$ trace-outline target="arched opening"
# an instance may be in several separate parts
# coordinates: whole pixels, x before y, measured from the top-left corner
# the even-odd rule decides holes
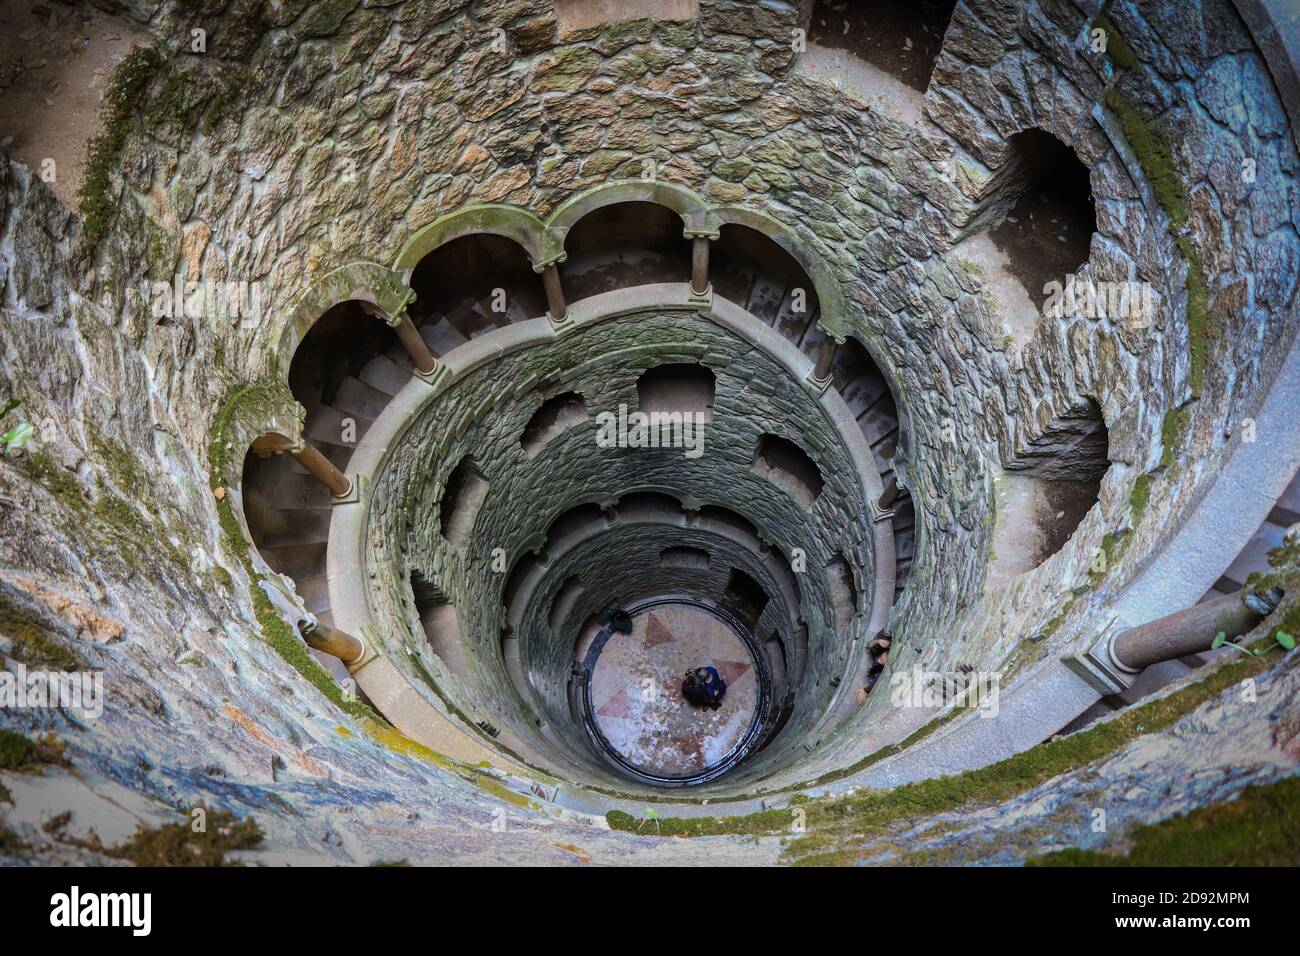
[[[1109,466],[1108,452],[1109,436],[1098,404],[1089,398],[1057,417],[1045,430],[1025,443],[995,482],[995,517],[992,544],[993,552],[984,586],[988,591],[1027,571],[1032,570],[1062,549],[1098,500],[1101,482]]]
[[[498,235],[477,234],[456,238],[432,251],[420,261],[413,271],[409,284],[417,297],[407,310],[433,355],[443,355],[467,341],[490,330],[542,315],[547,311],[541,280],[533,270],[528,254],[513,240]]]
[[[793,442],[776,435],[765,434],[760,437],[751,471],[784,491],[804,509],[810,509],[823,491],[824,481],[817,466],[807,454]]]
[[[528,422],[521,435],[520,443],[525,455],[530,459],[537,457],[548,443],[566,431],[588,420],[589,416],[585,400],[577,392],[565,392],[545,400]]]
[[[557,516],[546,529],[546,546],[550,547],[554,542],[576,533],[590,533],[590,529],[605,527],[607,523],[606,513],[599,505],[592,503],[585,503],[569,509]]]
[[[857,0],[848,4],[838,0],[816,0],[807,36],[810,44],[847,52],[915,91],[922,93],[927,89],[935,62],[941,51],[945,34],[956,5],[956,0]]]
[[[566,296],[574,301],[611,290],[655,283],[687,281],[690,275],[691,244],[684,238],[682,219],[675,211],[651,202],[634,201],[610,204],[586,214],[569,229],[564,243],[568,258],[561,268]]]
[[[639,410],[644,413],[681,413],[702,415],[704,422],[712,422],[716,379],[714,373],[705,366],[693,363],[659,365],[646,371],[638,379]]]
[[[726,586],[719,603],[738,620],[752,633],[757,626],[758,621],[769,600],[767,593],[757,581],[741,569],[734,568],[730,573]]]
[[[468,663],[462,643],[459,616],[456,607],[444,592],[416,569],[409,578],[413,597],[413,605],[431,650],[452,674],[466,674]]]
[[[466,456],[457,464],[448,477],[440,502],[440,525],[443,537],[453,546],[462,547],[469,538],[479,511],[489,492],[489,483],[482,475],[472,457]]]
[[[811,278],[797,259],[768,236],[757,230],[740,224],[724,224],[710,250],[710,278],[716,294],[734,302],[781,333],[789,341],[810,355],[822,338],[816,327],[820,304]]]
[[[548,615],[548,626],[553,633],[561,631],[570,613],[585,590],[580,577],[575,574],[565,580],[554,596]]]
[[[826,570],[831,596],[836,628],[842,634],[846,633],[858,611],[858,594],[853,575],[851,566],[842,554],[837,554],[828,564]]]
[[[306,412],[301,436],[339,471],[346,471],[353,452],[373,422],[410,377],[410,361],[392,329],[355,299],[335,304],[316,321],[295,350],[288,373],[290,391]],[[329,599],[324,560],[332,507],[330,491],[289,454],[259,455],[250,450],[245,459],[241,488],[243,512],[255,547],[271,568],[292,578],[307,610],[328,621]]]
[[[909,493],[898,485],[894,470],[894,458],[901,439],[901,418],[895,397],[885,377],[868,351],[859,341],[850,336],[837,350],[831,380],[854,416],[871,451],[886,491],[880,506],[883,510],[892,511],[891,526],[895,539],[896,591],[901,591],[908,581],[914,550],[914,507]]]
[[[1007,271],[1023,286],[1032,300],[1040,304],[1050,283],[1065,283],[1089,257],[1092,234],[1096,231],[1096,214],[1088,170],[1073,149],[1049,133],[1037,129],[1021,132],[1011,139],[1013,175],[1005,179],[1014,198],[1003,219],[989,231],[989,238],[1007,261]]]

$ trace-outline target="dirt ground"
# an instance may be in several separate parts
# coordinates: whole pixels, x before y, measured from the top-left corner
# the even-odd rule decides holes
[[[844,0],[829,2],[816,3],[808,34],[809,41],[824,47],[850,52],[918,91],[924,92],[928,84],[933,62],[938,53],[955,4],[952,0],[912,0],[908,3],[873,4]]]
[[[149,42],[146,34],[123,20],[108,15],[84,3],[36,2],[29,0],[0,0],[0,147],[41,175],[63,203],[76,210],[76,196],[83,176],[87,145],[100,127],[100,103],[110,75],[133,46]],[[54,160],[52,170],[45,160]]]

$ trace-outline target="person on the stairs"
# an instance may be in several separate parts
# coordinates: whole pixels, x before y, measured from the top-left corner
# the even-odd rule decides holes
[[[716,710],[720,707],[726,692],[726,685],[716,669],[710,665],[687,671],[682,686],[682,694],[688,702],[695,706]]]

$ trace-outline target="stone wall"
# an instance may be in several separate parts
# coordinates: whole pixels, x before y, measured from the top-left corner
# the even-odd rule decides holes
[[[3,161],[1,386],[40,428],[31,450],[0,461],[0,495],[12,535],[0,542],[6,577],[44,580],[123,625],[122,636],[89,655],[115,677],[125,710],[87,746],[114,757],[164,748],[180,762],[184,749],[149,732],[185,714],[198,740],[213,705],[183,682],[257,702],[255,726],[275,726],[307,748],[338,745],[301,725],[305,712],[328,723],[325,699],[300,683],[259,637],[243,568],[221,543],[217,505],[206,491],[214,419],[235,387],[284,375],[271,356],[294,305],[317,276],[356,258],[388,263],[413,230],[471,201],[503,201],[549,211],[575,190],[646,170],[720,200],[756,207],[793,226],[836,271],[853,302],[852,326],[896,385],[909,430],[899,465],[917,504],[919,536],[913,580],[893,623],[903,664],[934,647],[932,666],[1020,667],[1089,645],[1111,602],[1213,480],[1225,443],[1237,441],[1295,335],[1297,151],[1264,62],[1227,0],[1163,4],[1117,0],[1106,7],[1117,43],[1103,56],[1082,53],[1078,43],[1095,3],[966,0],[958,5],[920,124],[908,128],[850,92],[802,76],[784,35],[802,16],[793,4],[701,1],[698,23],[626,24],[562,36],[544,0],[281,3],[275,10],[244,0],[199,18],[211,37],[206,58],[179,51],[194,22],[167,2],[130,6],[165,45],[165,58],[128,115],[106,189],[119,212],[96,243],[25,169]],[[1044,321],[1023,351],[1008,352],[976,273],[945,253],[996,203],[1007,136],[1029,126],[1051,130],[1090,164],[1099,220],[1088,269],[1099,278],[1142,277],[1156,283],[1164,303],[1154,327],[1139,334],[1107,320]],[[1098,507],[1057,557],[990,596],[980,594],[998,464],[1083,395],[1098,400],[1113,440]],[[256,328],[208,318],[154,319],[142,281],[185,278],[267,282],[273,304]],[[223,644],[220,673],[174,674],[176,657]],[[956,181],[942,179],[939,163],[955,155]],[[1254,160],[1255,182],[1242,179],[1243,160]]]
[[[501,598],[511,573],[528,552],[541,549],[554,519],[581,503],[613,504],[633,492],[666,492],[692,511],[716,505],[741,515],[788,560],[797,548],[806,556],[807,572],[797,576],[802,597],[798,612],[809,630],[807,665],[781,752],[786,758],[800,733],[820,720],[860,641],[869,607],[849,633],[837,634],[822,555],[851,555],[866,582],[875,576],[866,501],[844,442],[861,436],[842,436],[798,379],[769,356],[734,334],[686,310],[642,310],[578,328],[549,343],[511,351],[474,369],[424,405],[388,451],[373,481],[366,549],[371,605],[379,637],[393,658],[410,669],[409,648],[413,648],[429,672],[464,695],[455,703],[474,717],[510,728],[530,750],[546,750],[535,734],[538,701],[521,699],[506,677],[500,650],[506,613]],[[596,443],[599,413],[638,410],[637,380],[646,369],[665,364],[699,361],[716,374],[712,421],[705,427],[703,454],[693,459],[682,448],[608,449]],[[457,605],[472,670],[471,679],[450,680],[445,667],[428,649],[405,606],[409,603],[409,569],[417,570]],[[812,508],[806,510],[784,491],[751,470],[760,435],[768,432],[794,441],[814,456],[827,484]],[[467,455],[490,487],[467,540],[456,548],[442,534],[438,509],[450,474]],[[519,437],[545,394],[569,391],[581,393],[592,416],[552,439],[534,459],[524,454]],[[660,546],[641,553],[631,546],[584,600],[607,601],[644,571],[646,560],[657,564]],[[549,673],[572,650],[572,634],[552,648],[532,648],[550,632],[521,628],[523,662],[545,661]]]

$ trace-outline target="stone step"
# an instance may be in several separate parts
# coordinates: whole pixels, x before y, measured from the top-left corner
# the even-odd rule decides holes
[[[363,367],[358,377],[360,381],[392,396],[397,394],[410,381],[411,372],[384,355],[377,355]]]
[[[365,416],[373,420],[380,415],[391,399],[392,395],[349,375],[340,385],[333,404],[334,408],[345,414]]]

